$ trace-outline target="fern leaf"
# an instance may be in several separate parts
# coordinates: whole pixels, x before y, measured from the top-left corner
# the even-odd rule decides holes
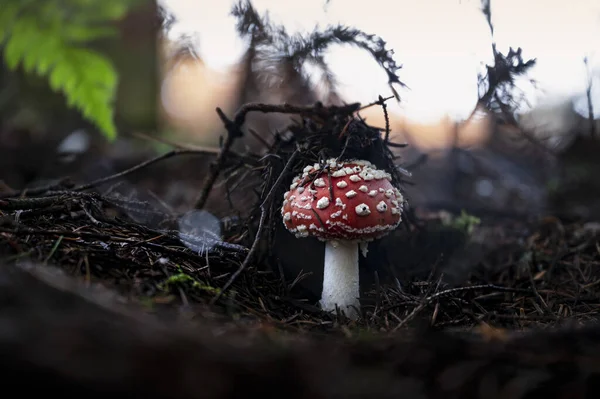
[[[119,0],[107,0],[97,12],[90,12],[90,7],[99,7],[99,3],[85,0],[71,0],[65,3],[48,1],[42,8],[24,7],[23,4],[28,4],[28,0],[14,0],[2,5],[0,12],[0,44],[4,43],[3,54],[6,66],[12,70],[21,66],[26,73],[35,73],[46,78],[51,89],[64,94],[67,106],[76,108],[110,140],[116,138],[116,129],[113,118],[113,104],[118,81],[117,72],[109,59],[83,46],[89,41],[114,35],[118,32],[113,26],[100,24],[124,16],[130,4]],[[74,15],[73,21],[64,21],[70,15]],[[86,7],[89,8],[84,12],[80,11]]]
[[[31,18],[24,17],[12,22],[12,31],[7,36],[4,52],[5,61],[9,69],[15,69],[21,61],[27,51],[27,49],[33,42],[36,35],[35,31],[28,28],[32,22]],[[16,41],[15,38],[19,38]]]
[[[35,66],[35,72],[41,76],[47,76],[51,68],[51,67],[59,63],[62,59],[62,55],[60,51],[61,47],[61,42],[59,37],[51,36],[46,39],[46,40],[41,48],[30,57],[37,59]]]
[[[88,49],[76,46],[58,39],[52,34],[39,29],[24,30],[32,22],[24,18],[15,22],[13,33],[9,38],[4,49],[5,62],[10,69],[16,69],[21,63],[26,71],[35,71],[42,76],[46,76],[52,90],[63,93],[66,97],[67,105],[78,109],[86,119],[93,123],[111,140],[116,137],[116,128],[114,124],[112,107],[118,79],[117,72],[113,66],[105,57]]]
[[[26,73],[35,73],[46,78],[52,90],[64,93],[67,106],[77,108],[85,118],[97,126],[102,133],[111,140],[116,137],[116,128],[114,124],[113,106],[118,80],[117,72],[111,62],[101,54],[84,47],[90,41],[113,36],[119,32],[110,23],[125,16],[129,9],[141,0],[105,0],[101,2],[94,0],[46,0],[42,2],[35,0],[0,0],[0,41],[6,66],[12,70],[21,66]]]
[[[102,38],[111,37],[115,36],[117,34],[117,30],[115,28],[102,26],[96,27],[83,26],[75,25],[71,25],[63,27],[63,34],[65,38],[70,41],[75,43],[86,42]]]

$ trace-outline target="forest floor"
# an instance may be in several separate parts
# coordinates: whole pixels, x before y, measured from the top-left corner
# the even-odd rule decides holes
[[[374,285],[367,292],[361,320],[354,321],[321,312],[313,301],[294,288],[295,281],[282,279],[280,272],[252,261],[224,293],[220,289],[240,267],[249,253],[248,239],[224,241],[205,232],[181,232],[166,222],[161,228],[151,228],[136,222],[123,212],[144,204],[82,191],[57,190],[37,196],[0,199],[0,252],[3,263],[17,263],[25,261],[55,265],[86,284],[100,283],[152,313],[167,314],[173,309],[190,317],[210,317],[248,326],[300,332],[336,332],[348,335],[396,333],[424,323],[434,328],[468,331],[483,328],[519,331],[531,327],[544,328],[574,323],[580,325],[597,321],[600,308],[600,223],[565,222],[550,216],[533,222],[491,219],[474,226],[470,236],[497,240],[460,282],[447,282],[443,273],[431,274],[425,279],[415,279],[399,284],[398,280]],[[441,213],[427,212],[418,216],[428,226],[442,226]]]
[[[65,397],[98,397],[105,391],[117,398],[143,394],[148,398],[236,397],[239,388],[246,394],[279,395],[282,389],[288,397],[354,397],[459,398],[520,397],[594,397],[599,389],[596,376],[600,373],[598,315],[600,308],[600,224],[593,218],[482,212],[476,217],[455,209],[414,204],[406,224],[370,250],[371,265],[381,273],[363,281],[361,318],[355,321],[319,310],[318,295],[305,284],[310,277],[292,273],[287,265],[270,260],[268,246],[263,245],[249,258],[257,230],[257,209],[240,218],[228,217],[222,187],[207,205],[208,212],[188,213],[183,219],[179,211],[191,208],[207,171],[208,160],[173,157],[170,164],[157,162],[135,178],[117,173],[145,161],[147,154],[113,167],[109,176],[81,173],[75,183],[59,179],[40,189],[15,190],[0,185],[0,320],[1,373],[12,383],[24,376],[50,384]],[[314,273],[322,259],[309,252],[320,245],[306,241],[290,249],[279,243],[281,259],[315,262]],[[379,250],[387,251],[390,264],[402,260],[396,275],[377,268]],[[245,205],[249,196],[242,195],[232,199]],[[177,210],[158,197],[180,204]],[[243,177],[251,187],[261,181]],[[38,386],[30,383],[22,391]]]

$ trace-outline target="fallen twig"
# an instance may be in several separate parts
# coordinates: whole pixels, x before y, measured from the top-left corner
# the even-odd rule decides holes
[[[266,204],[270,201],[283,179],[285,175],[295,160],[299,153],[297,149],[289,158],[284,168],[263,201],[260,206],[261,213],[258,228],[252,245],[242,264],[232,275],[216,296],[211,300],[210,304],[213,305],[220,299],[223,294],[231,285],[239,275],[243,272],[250,262],[255,253],[261,238],[267,213]]]

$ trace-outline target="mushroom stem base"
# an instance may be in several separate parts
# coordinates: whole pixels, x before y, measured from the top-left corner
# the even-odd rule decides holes
[[[354,319],[358,317],[357,309],[360,308],[359,298],[360,294],[359,289],[359,251],[358,244],[353,242],[333,242],[327,241],[325,248],[323,286],[322,295],[320,303],[323,310],[328,311],[335,311],[337,305],[345,312],[347,317]],[[352,308],[353,305],[356,309]]]

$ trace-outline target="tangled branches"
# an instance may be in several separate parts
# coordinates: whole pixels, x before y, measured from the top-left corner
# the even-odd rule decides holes
[[[263,74],[266,81],[279,75],[282,66],[291,66],[297,75],[307,80],[303,67],[304,63],[309,63],[320,69],[322,73],[323,84],[327,89],[331,98],[336,96],[336,82],[335,77],[325,61],[324,56],[325,51],[331,46],[345,44],[355,46],[369,53],[387,74],[389,86],[397,100],[400,96],[394,86],[405,87],[396,73],[403,67],[397,64],[393,57],[393,51],[387,48],[385,40],[375,35],[365,33],[358,29],[342,25],[330,26],[323,30],[316,30],[306,35],[296,34],[290,35],[283,26],[272,23],[267,16],[261,16],[248,0],[237,2],[232,11],[232,15],[237,18],[237,31],[243,37],[249,39],[252,58],[249,62],[257,65],[257,73]]]

